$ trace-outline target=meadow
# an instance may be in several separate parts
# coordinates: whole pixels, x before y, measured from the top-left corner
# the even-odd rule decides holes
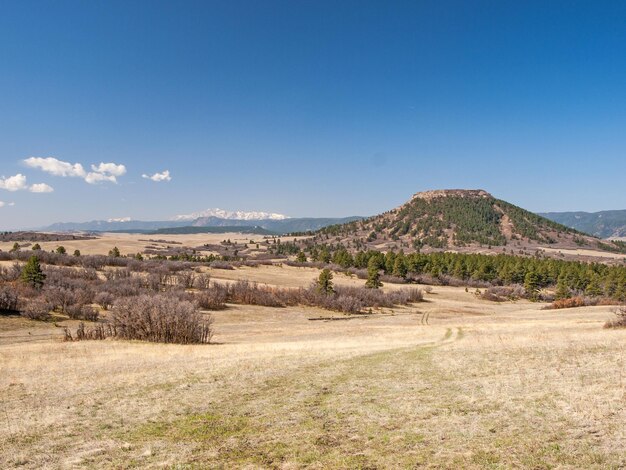
[[[62,327],[77,321],[37,322],[14,316],[0,317],[0,392],[2,396],[0,439],[0,467],[32,468],[623,468],[626,464],[626,330],[602,328],[613,315],[611,305],[547,311],[541,302],[489,302],[462,287],[427,287],[423,303],[374,310],[371,314],[348,315],[312,307],[271,307],[229,304],[226,309],[212,312],[214,332],[213,345],[174,345],[115,340],[62,342]],[[211,278],[226,283],[245,278],[270,287],[306,287],[320,272],[314,268],[259,266],[230,270],[210,269]],[[334,279],[337,286],[360,286],[364,281],[338,273]],[[383,291],[411,288],[405,285],[386,284]]]

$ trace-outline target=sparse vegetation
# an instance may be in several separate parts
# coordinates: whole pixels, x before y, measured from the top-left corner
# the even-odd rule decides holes
[[[622,305],[615,310],[615,314],[616,318],[611,320],[608,320],[605,324],[605,328],[626,328],[626,306]]]

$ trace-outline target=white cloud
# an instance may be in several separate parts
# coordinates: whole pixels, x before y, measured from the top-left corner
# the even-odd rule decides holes
[[[91,172],[86,175],[85,181],[90,184],[96,184],[100,182],[108,181],[109,182],[116,183],[117,181],[116,177],[112,175],[108,175],[100,173],[95,172]]]
[[[30,187],[27,183],[27,177],[21,174],[18,174],[7,178],[0,178],[0,189],[3,189],[12,192],[24,190],[28,190],[34,193],[48,193],[53,191],[52,187],[44,183],[33,184]],[[12,206],[12,203],[8,204]]]
[[[55,176],[68,177],[78,177],[83,178],[88,184],[96,184],[100,182],[107,182],[117,183],[117,177],[124,175],[126,172],[126,167],[121,164],[101,162],[99,165],[91,165],[91,172],[87,172],[80,163],[71,163],[62,161],[52,157],[43,158],[41,157],[31,157],[23,161],[29,167],[41,170]]]
[[[37,157],[32,157],[24,160],[24,163],[31,168],[39,169],[52,175],[66,177],[85,177],[86,173],[82,165],[79,163],[72,164],[67,162],[64,162],[52,157],[45,158]]]
[[[33,193],[49,193],[54,191],[54,189],[50,186],[44,183],[40,183],[38,184],[34,184],[29,187],[29,191]]]
[[[90,184],[95,184],[99,182],[107,181],[117,183],[117,177],[124,175],[126,172],[126,168],[123,164],[107,163],[102,162],[98,165],[91,165],[92,172],[88,173],[85,178],[85,181]]]
[[[142,178],[151,180],[157,182],[167,181],[171,181],[171,176],[169,170],[165,170],[165,171],[151,175],[144,174],[143,173]]]
[[[23,174],[18,174],[7,178],[0,178],[0,188],[12,192],[27,189],[26,178]]]
[[[107,163],[101,162],[98,166],[94,165],[91,165],[93,172],[104,174],[108,174],[119,177],[126,173],[126,168],[123,164]]]
[[[6,204],[5,202],[1,201],[0,202],[0,208],[5,206]]]

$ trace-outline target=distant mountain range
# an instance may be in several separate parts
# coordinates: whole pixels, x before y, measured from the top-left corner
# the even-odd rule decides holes
[[[213,216],[204,216],[193,219],[187,219],[185,215],[176,220],[162,221],[147,221],[131,220],[126,218],[122,219],[96,220],[88,222],[78,223],[71,222],[65,223],[56,223],[46,227],[39,228],[40,231],[65,232],[146,232],[162,231],[164,229],[177,229],[175,233],[199,233],[197,227],[229,227],[254,234],[254,228],[263,229],[256,232],[281,235],[286,233],[315,231],[330,225],[346,223],[361,219],[361,217],[331,218],[277,218],[280,214],[232,212],[224,215],[230,217],[234,215],[245,216],[265,214],[266,218],[252,219],[254,218],[241,219]]]
[[[269,233],[281,235],[286,233],[316,231],[329,226],[345,224],[363,219],[357,216],[341,218],[291,218],[282,214],[265,212],[229,211],[216,208],[199,212],[176,216],[173,220],[159,221],[147,221],[133,220],[127,217],[78,223],[57,223],[38,229],[42,231],[67,232],[151,232],[166,229],[176,229],[176,233],[199,233],[196,229],[186,227],[223,227],[254,233],[255,227],[258,233]],[[586,212],[557,212],[539,213],[537,216],[586,234],[605,239],[626,237],[626,210],[612,210],[592,213]],[[413,198],[412,203],[408,203],[408,208],[417,203],[413,200],[439,200],[448,202],[471,199],[475,200],[493,199],[486,191],[456,190],[444,190],[420,193]],[[498,242],[500,236],[496,231],[488,232],[484,241]],[[423,237],[432,237],[431,229],[423,233]],[[496,213],[500,213],[502,208],[496,203]],[[404,228],[399,228],[394,234],[404,231]],[[507,216],[502,219],[506,222],[511,218]],[[436,236],[443,239],[441,231]],[[445,212],[449,212],[448,208],[441,208]],[[409,210],[405,207],[403,213]]]
[[[175,221],[193,221],[200,218],[210,218],[212,217],[221,219],[250,221],[267,220],[284,220],[290,218],[283,214],[263,212],[230,211],[217,208],[214,208],[203,211],[184,215],[179,215],[174,218]]]
[[[600,238],[615,238],[626,237],[626,210],[609,210],[611,211],[589,212],[558,212],[540,213],[539,215],[564,225]]]

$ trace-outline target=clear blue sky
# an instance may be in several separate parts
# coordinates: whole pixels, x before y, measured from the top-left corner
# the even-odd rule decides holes
[[[3,1],[0,16],[0,178],[0,229],[35,226],[53,222],[129,217],[155,220],[210,207],[280,212],[292,216],[338,216],[374,214],[398,205],[418,191],[439,188],[481,188],[533,211],[626,209],[626,2],[569,1],[232,1],[15,1]],[[41,169],[41,158],[82,165],[75,170]],[[144,177],[169,170],[172,180],[156,182]],[[101,171],[100,162],[124,165],[124,170]]]

